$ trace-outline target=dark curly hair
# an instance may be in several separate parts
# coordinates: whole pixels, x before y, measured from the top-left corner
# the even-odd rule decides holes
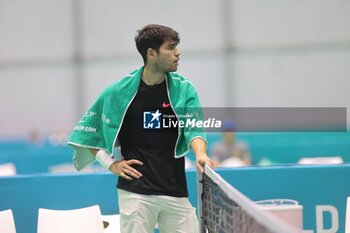
[[[135,36],[135,40],[137,49],[141,55],[145,65],[147,62],[147,51],[150,47],[158,52],[160,47],[165,41],[170,40],[174,41],[176,44],[180,44],[180,40],[178,32],[169,27],[155,24],[150,24],[137,31],[137,35]]]

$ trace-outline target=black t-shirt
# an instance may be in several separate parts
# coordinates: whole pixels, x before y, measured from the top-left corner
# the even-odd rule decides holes
[[[149,86],[141,80],[140,86],[136,95],[128,109],[124,118],[119,136],[119,140],[121,145],[121,152],[126,160],[135,159],[139,160],[143,162],[143,166],[133,165],[143,176],[139,179],[134,179],[130,181],[119,176],[117,187],[124,190],[141,194],[154,195],[165,195],[177,197],[187,197],[188,195],[185,173],[184,158],[174,159],[174,150],[178,134],[177,128],[167,129],[145,129],[145,114],[159,110],[160,114],[175,115],[170,105],[167,93],[166,82],[157,85]],[[162,119],[161,115],[157,120]]]

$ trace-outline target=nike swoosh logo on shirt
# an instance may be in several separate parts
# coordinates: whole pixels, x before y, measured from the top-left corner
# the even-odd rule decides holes
[[[170,103],[166,104],[167,103],[163,103],[162,106],[164,108],[168,108],[170,105]]]

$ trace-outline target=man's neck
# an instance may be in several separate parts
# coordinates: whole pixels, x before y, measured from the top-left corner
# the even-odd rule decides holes
[[[157,71],[151,67],[147,66],[145,66],[143,72],[142,76],[142,80],[148,85],[156,85],[162,83],[165,79],[166,73]]]

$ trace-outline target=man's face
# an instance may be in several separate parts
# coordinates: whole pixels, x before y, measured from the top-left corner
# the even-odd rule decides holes
[[[177,70],[180,53],[179,48],[178,50],[177,45],[175,42],[171,40],[167,40],[160,46],[159,51],[156,56],[155,62],[154,65],[157,70],[161,72],[173,72]]]

